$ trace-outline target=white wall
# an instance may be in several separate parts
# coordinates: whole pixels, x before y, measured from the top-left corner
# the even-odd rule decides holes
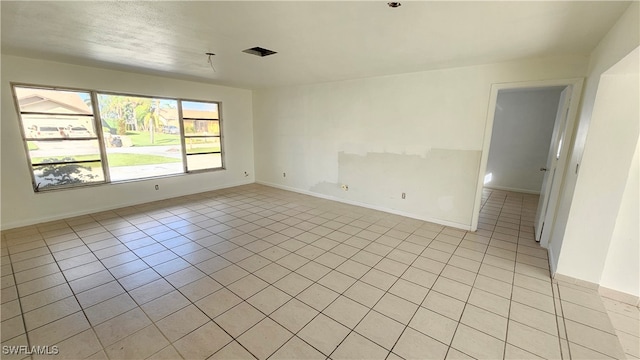
[[[582,77],[587,69],[584,57],[563,57],[447,69],[339,82],[254,91],[254,120],[256,176],[257,181],[339,200],[352,202],[468,229],[471,225],[490,92],[492,83],[543,80]],[[340,184],[348,184],[348,192],[340,190]],[[406,200],[401,199],[401,192],[406,192]]]
[[[4,229],[108,209],[242,184],[254,182],[253,146],[252,91],[200,83],[44,61],[3,55],[1,65],[1,95],[2,99],[1,138],[1,225]],[[10,82],[81,88],[146,95],[222,101],[226,170],[205,173],[184,175],[132,182],[85,187],[76,189],[34,193],[31,184],[31,180],[26,156],[19,129],[19,122],[10,89]],[[160,186],[159,192],[154,189],[155,183]],[[244,177],[244,171],[250,173],[249,177]]]
[[[637,101],[640,97],[640,78],[637,71],[640,66],[640,51],[636,50],[630,56],[633,60],[628,62],[631,68],[629,73],[605,72],[601,77],[594,105],[580,170],[575,189],[569,218],[557,268],[558,273],[594,283],[600,283],[617,220],[619,216],[626,217],[628,213],[619,214],[624,193],[640,133],[640,105]],[[630,269],[637,264],[638,258],[625,264]],[[608,261],[623,262],[624,258],[613,258]],[[639,278],[637,272],[628,276]],[[638,223],[637,216],[634,222]]]
[[[636,145],[635,153],[616,220],[601,279],[599,284],[603,287],[634,295],[640,297],[640,169],[640,137]]]
[[[550,259],[552,269],[556,269],[559,265],[560,255],[564,242],[575,242],[579,243],[581,239],[565,236],[565,231],[568,226],[576,184],[578,179],[578,175],[575,170],[581,161],[592,115],[597,90],[601,75],[640,44],[640,6],[639,2],[633,2],[624,14],[601,41],[590,56],[588,73],[582,98],[577,125],[576,135],[571,146],[570,160],[567,165],[565,179],[562,185],[560,201],[556,213],[556,218],[550,239],[549,247]],[[568,257],[579,257],[584,255],[580,251],[572,253],[563,254]],[[588,281],[597,282],[599,277],[590,276]],[[574,222],[574,226],[580,227],[580,222]],[[578,278],[586,280],[581,274]]]
[[[491,174],[491,180],[485,186],[498,189],[534,193],[540,193],[544,174],[539,169],[546,166],[547,159],[562,87],[552,88],[501,90],[498,94],[486,174]]]

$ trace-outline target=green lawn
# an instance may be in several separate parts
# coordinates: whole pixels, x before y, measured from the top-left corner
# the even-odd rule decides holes
[[[115,167],[128,166],[145,165],[180,162],[181,159],[152,155],[129,154],[125,153],[108,154],[109,167]],[[72,158],[77,161],[92,160],[100,160],[96,155],[79,155]],[[36,157],[32,159],[33,163],[39,163],[47,159],[43,157]],[[97,162],[95,165],[89,163],[85,166],[97,166]],[[57,160],[61,160],[61,158],[56,158]]]
[[[181,162],[181,159],[174,158],[154,155],[135,154],[117,153],[108,155],[109,167],[129,166],[142,165],[146,165],[166,163],[172,163]]]
[[[144,146],[151,146],[174,145],[180,145],[180,139],[179,135],[175,134],[166,134],[159,132],[154,133],[154,143],[151,143],[150,138],[150,133],[145,131],[143,132],[128,131],[126,136],[130,138],[132,141],[133,146],[139,147]]]

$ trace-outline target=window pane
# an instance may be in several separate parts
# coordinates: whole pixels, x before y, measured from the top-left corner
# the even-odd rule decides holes
[[[104,174],[102,170],[101,164],[98,160],[97,162],[76,164],[75,163],[54,165],[45,165],[33,166],[33,170],[36,186],[41,189],[63,185],[70,185],[104,181]]]
[[[212,152],[220,152],[220,137],[200,137],[198,138],[186,138],[185,141],[187,154],[207,153]]]
[[[136,97],[121,95],[98,94],[99,111],[101,116],[110,175],[112,181],[119,181],[183,173],[182,153],[176,100],[172,100],[142,97]]]
[[[108,178],[113,181],[129,180],[184,173],[187,159],[189,171],[222,168],[220,106],[217,102],[186,101],[148,97],[107,94],[101,94],[90,91],[43,89],[27,86],[13,86],[32,170],[36,181],[36,190],[77,184],[103,182]],[[100,113],[100,124],[95,124],[94,111]],[[92,108],[92,96],[97,99],[97,109]]]
[[[100,161],[100,148],[97,140],[65,140],[63,141],[31,141],[27,142],[29,150],[29,154],[33,164],[48,162],[59,162],[63,161],[67,162],[84,161],[91,160]]]
[[[182,110],[183,118],[194,119],[219,119],[218,105],[217,103],[201,102],[186,101],[182,101]]]
[[[22,114],[22,121],[26,139],[51,139],[74,138],[86,138],[90,137],[95,138],[96,136],[93,117],[83,116],[51,115],[38,115]]]
[[[196,155],[187,155],[187,162],[188,170],[191,171],[207,169],[213,169],[222,167],[222,158],[221,154],[200,154]]]
[[[184,127],[185,135],[188,136],[196,135],[197,136],[207,136],[205,135],[214,136],[220,136],[220,130],[219,121],[215,120],[184,120]]]
[[[129,149],[107,149],[107,155],[110,174],[112,181],[119,181],[144,178],[182,173],[184,172],[180,151],[172,153],[160,153],[151,151],[147,148],[142,148],[145,152],[132,152],[133,148]]]
[[[26,87],[15,87],[15,92],[19,107],[21,112],[34,112],[45,113],[68,114],[82,114],[93,115],[90,96],[88,92],[65,91],[46,89],[42,89]]]
[[[123,95],[98,94],[98,104],[104,133],[123,136],[131,136],[135,146],[162,145],[179,144],[179,131],[164,131],[170,128],[179,129],[178,122],[177,104],[176,100],[129,96]]]

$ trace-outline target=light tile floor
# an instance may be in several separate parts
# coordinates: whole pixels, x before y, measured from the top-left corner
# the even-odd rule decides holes
[[[607,298],[603,298],[604,305],[620,342],[628,359],[640,359],[640,312],[639,308]]]
[[[538,201],[536,196],[485,189],[479,229],[474,233],[253,184],[6,231],[2,233],[2,345],[57,346],[59,354],[51,358],[170,359],[319,359],[530,358],[577,358],[638,357],[638,309],[605,298],[604,304],[596,292],[575,285],[550,281],[546,251],[533,240],[532,221]],[[11,348],[3,348],[3,360],[26,357],[6,354]]]

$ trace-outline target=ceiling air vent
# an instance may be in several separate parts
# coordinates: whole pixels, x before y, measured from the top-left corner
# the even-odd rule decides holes
[[[263,57],[271,55],[278,53],[277,52],[267,49],[259,47],[254,47],[249,49],[243,50],[244,53],[246,53],[258,56]]]

